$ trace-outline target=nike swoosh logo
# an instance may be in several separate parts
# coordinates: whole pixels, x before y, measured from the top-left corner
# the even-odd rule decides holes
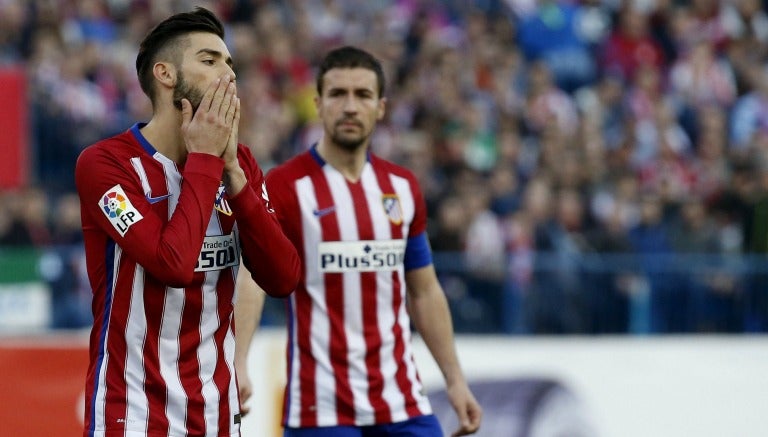
[[[145,195],[145,196],[147,200],[150,204],[154,204],[159,202],[170,197],[170,193],[165,195],[154,197],[149,196],[151,195]]]
[[[313,212],[314,216],[318,217],[318,218],[329,214],[335,211],[335,206],[331,206],[326,208],[321,209],[317,209],[313,210]]]

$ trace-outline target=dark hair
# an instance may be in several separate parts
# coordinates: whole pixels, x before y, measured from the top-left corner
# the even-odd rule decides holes
[[[350,46],[344,46],[328,52],[322,61],[319,68],[316,79],[316,86],[318,94],[322,96],[322,84],[325,73],[334,68],[364,68],[372,71],[377,75],[378,91],[379,97],[382,97],[385,89],[385,79],[382,66],[378,59],[369,53],[361,49]]]
[[[220,20],[210,11],[198,6],[194,11],[176,14],[166,19],[153,28],[145,37],[141,43],[136,60],[136,69],[140,85],[145,94],[154,102],[152,66],[157,62],[158,55],[169,47],[177,48],[183,36],[193,32],[201,32],[212,33],[224,39],[224,28]],[[168,55],[178,57],[178,50]],[[181,60],[176,58],[172,61],[179,64]]]

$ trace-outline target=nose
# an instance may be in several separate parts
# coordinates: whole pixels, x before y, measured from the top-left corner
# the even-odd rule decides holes
[[[345,99],[343,108],[346,113],[356,113],[358,104],[357,100],[354,95],[350,95]]]

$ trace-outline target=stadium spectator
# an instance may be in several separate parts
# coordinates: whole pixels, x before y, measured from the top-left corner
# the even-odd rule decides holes
[[[752,254],[752,200],[740,197],[743,163],[761,164],[766,148],[765,64],[768,59],[768,29],[765,8],[761,0],[632,2],[501,0],[474,2],[387,0],[379,2],[322,1],[294,2],[236,0],[205,3],[225,18],[230,49],[237,60],[238,94],[243,98],[241,136],[265,171],[311,146],[321,132],[306,79],[329,45],[353,42],[378,55],[391,82],[387,116],[378,124],[375,153],[411,168],[419,180],[429,207],[430,235],[441,235],[440,204],[456,198],[451,191],[462,182],[468,156],[482,181],[490,185],[498,166],[516,170],[520,194],[543,173],[555,183],[575,184],[589,206],[587,221],[605,227],[614,181],[662,173],[658,156],[657,108],[666,106],[668,126],[682,129],[691,143],[677,159],[694,174],[687,189],[707,200],[707,214],[716,221],[721,238],[735,257]],[[135,120],[151,117],[151,104],[141,90],[132,66],[140,40],[153,25],[189,2],[148,2],[144,0],[65,2],[42,0],[0,0],[0,66],[26,69],[30,117],[29,144],[30,170],[28,184],[44,191],[50,204],[74,191],[72,172],[76,157],[85,145],[121,131]],[[583,54],[585,62],[568,63],[569,56],[554,59],[571,74],[592,62],[596,66],[594,80],[564,86],[556,77],[540,106],[550,111],[532,111],[525,101],[539,74],[538,60],[549,60],[559,49]],[[513,257],[506,277],[525,282],[529,256],[525,238],[514,238],[504,254]],[[513,235],[523,235],[525,212],[519,201],[492,208],[501,223],[512,222]],[[567,114],[568,132],[530,127],[533,112]],[[567,39],[543,41],[550,45],[544,58],[529,56],[539,41],[530,39],[530,25],[537,20],[540,34],[568,33]],[[28,245],[37,237],[13,232],[0,238],[9,243]],[[636,222],[635,208],[621,207],[618,214],[626,227]],[[708,47],[708,62],[691,64],[700,47]],[[708,71],[701,80],[687,81],[696,71]],[[619,52],[611,49],[619,41],[631,49]],[[456,240],[465,240],[467,227],[457,230]],[[86,99],[73,106],[67,95]],[[5,188],[4,195],[26,188]],[[281,318],[267,313],[265,321]],[[750,281],[751,269],[742,278]]]

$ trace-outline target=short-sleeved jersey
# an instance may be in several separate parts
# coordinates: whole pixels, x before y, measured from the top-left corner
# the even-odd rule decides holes
[[[291,275],[298,281],[298,256],[269,209],[261,171],[246,147],[239,146],[238,158],[250,183],[235,197],[228,196],[221,181],[224,161],[212,155],[190,153],[182,167],[155,150],[141,133],[139,123],[127,131],[86,148],[77,161],[76,182],[80,197],[88,274],[93,291],[94,324],[90,336],[90,361],[86,380],[85,436],[239,436],[239,399],[233,367],[234,349],[233,307],[235,278],[242,254],[255,279],[269,275],[286,281],[289,288]],[[287,265],[278,266],[270,257],[282,258]]]
[[[314,148],[269,171],[267,182],[283,230],[296,247],[303,262],[303,274],[296,292],[290,297],[287,354],[288,363],[283,424],[292,427],[382,424],[401,421],[431,412],[412,356],[410,322],[405,303],[405,270],[430,265],[431,259],[425,241],[426,215],[424,202],[415,177],[408,170],[370,154],[358,182],[351,182],[321,158]],[[409,260],[409,245],[419,246],[421,255]]]

